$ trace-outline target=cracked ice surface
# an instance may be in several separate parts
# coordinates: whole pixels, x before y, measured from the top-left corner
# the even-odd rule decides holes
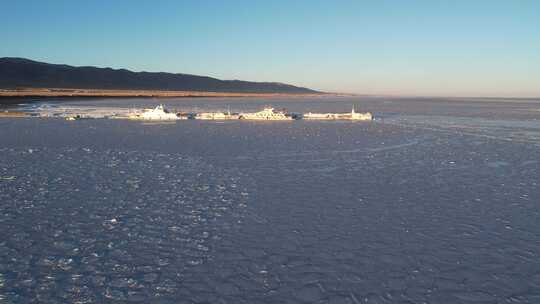
[[[249,192],[243,185],[245,178],[237,172],[219,169],[197,158],[179,155],[150,152],[80,149],[35,149],[1,149],[0,174],[4,179],[0,181],[0,230],[3,236],[0,240],[0,302],[15,303],[94,303],[106,301],[144,301],[177,294],[177,284],[188,268],[200,265],[212,258],[212,243],[242,215]],[[228,221],[219,221],[223,217],[227,217]]]
[[[146,303],[540,303],[540,190],[540,155],[538,136],[538,102],[457,102],[453,100],[370,100],[249,100],[166,99],[171,106],[219,109],[231,104],[232,109],[256,109],[268,103],[300,112],[348,111],[351,103],[358,101],[382,119],[369,123],[296,121],[292,123],[280,123],[183,121],[171,124],[148,124],[118,120],[0,119],[0,232],[0,303],[53,302]],[[127,100],[74,100],[77,105],[122,106]],[[228,192],[234,203],[225,211],[214,197],[221,191]],[[133,99],[141,108],[157,101],[145,99]]]

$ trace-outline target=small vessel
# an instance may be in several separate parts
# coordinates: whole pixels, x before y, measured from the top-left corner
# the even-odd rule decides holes
[[[238,119],[240,115],[236,114],[230,113],[230,111],[226,112],[209,112],[197,113],[194,117],[195,119],[208,120],[227,120]]]
[[[369,121],[373,120],[373,117],[371,113],[370,112],[362,113],[356,113],[353,105],[349,118],[351,120],[364,120]]]
[[[141,113],[130,114],[128,117],[129,119],[142,120],[177,120],[181,118],[176,114],[171,112],[164,108],[165,107],[161,104],[156,107],[157,108],[151,109],[146,109]]]
[[[271,107],[266,107],[261,111],[253,113],[243,113],[239,114],[239,119],[254,120],[293,120],[293,117],[289,115],[283,111],[278,111]]]
[[[370,112],[362,113],[357,113],[353,107],[350,113],[312,113],[310,112],[303,115],[303,118],[309,120],[357,120],[368,121],[373,120],[373,116]]]
[[[310,113],[307,113],[302,116],[304,119],[323,120],[334,120],[339,119],[339,115],[341,114],[331,113],[314,113],[308,112]]]

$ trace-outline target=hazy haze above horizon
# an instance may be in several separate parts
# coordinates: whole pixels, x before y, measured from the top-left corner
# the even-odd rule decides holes
[[[136,71],[160,71],[210,76],[225,79],[283,82],[319,90],[366,94],[463,96],[540,97],[540,1],[307,1],[193,1],[93,1],[20,1],[3,3],[0,13],[0,57],[25,57],[33,60],[82,66],[124,68]]]

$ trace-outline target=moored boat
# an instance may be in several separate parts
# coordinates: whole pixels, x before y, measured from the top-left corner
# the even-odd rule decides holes
[[[240,113],[239,115],[239,119],[254,120],[293,120],[292,116],[283,111],[278,111],[271,107],[265,107],[262,111],[251,113]]]
[[[373,120],[373,116],[370,112],[360,113],[356,112],[353,106],[351,113],[312,113],[310,112],[303,115],[303,118],[307,120],[357,120],[368,121]]]
[[[348,119],[353,120],[362,120],[369,121],[373,120],[373,117],[371,113],[369,112],[363,113],[359,113],[355,112],[355,110],[353,106],[351,113],[347,115]]]
[[[310,113],[304,113],[302,117],[309,120],[311,119],[316,120],[334,120],[339,119],[339,115],[341,114],[331,113],[314,113],[308,112]]]
[[[128,117],[129,119],[142,120],[177,120],[181,118],[176,114],[171,112],[164,108],[164,106],[160,104],[156,108],[152,109],[146,109],[141,113],[130,114]]]
[[[240,115],[228,112],[204,112],[202,113],[197,113],[194,117],[195,119],[208,120],[227,120],[238,119]]]

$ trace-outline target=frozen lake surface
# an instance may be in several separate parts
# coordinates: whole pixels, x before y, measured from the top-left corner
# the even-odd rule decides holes
[[[294,112],[323,111],[348,112],[353,103],[358,110],[374,112],[378,120],[372,123],[323,121],[247,122],[180,121],[167,124],[104,119],[72,121],[51,118],[0,119],[0,303],[495,303],[540,303],[540,103],[535,100],[455,100],[366,98],[267,100],[198,98],[194,99],[88,99],[58,103],[48,101],[52,107],[112,108],[125,109],[150,106],[162,101],[169,107],[184,111],[230,109],[234,111],[258,109],[268,103]],[[44,104],[22,105],[22,110]]]

